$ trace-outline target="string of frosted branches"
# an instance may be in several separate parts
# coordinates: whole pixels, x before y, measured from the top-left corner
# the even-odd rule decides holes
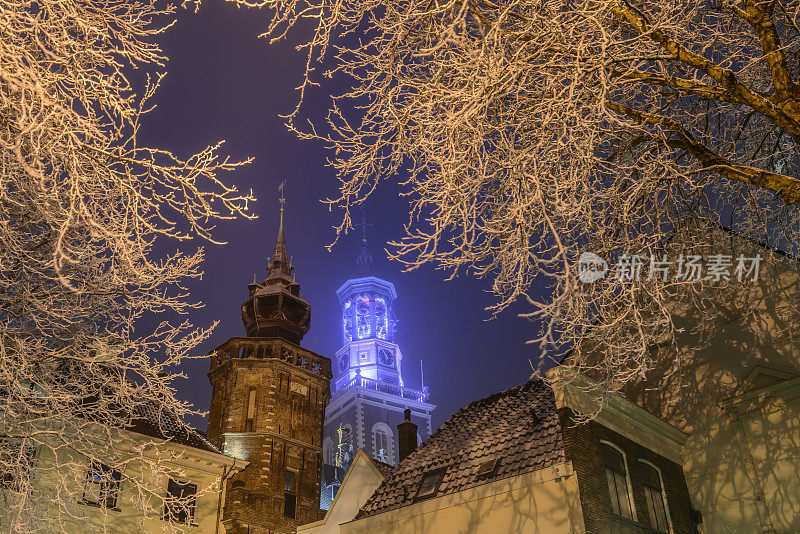
[[[543,354],[541,363],[574,348],[569,363],[617,388],[652,368],[651,347],[675,337],[674,302],[701,305],[698,326],[711,324],[720,311],[696,297],[711,285],[716,295],[742,290],[742,284],[649,279],[637,281],[610,278],[590,285],[580,281],[577,260],[583,251],[592,251],[613,264],[623,255],[661,258],[668,243],[676,254],[708,253],[712,240],[705,229],[721,224],[780,248],[797,251],[798,230],[800,111],[798,2],[790,0],[397,0],[230,0],[240,5],[264,9],[269,20],[265,36],[281,40],[296,26],[314,25],[314,32],[297,45],[307,55],[297,108],[287,116],[288,126],[302,138],[320,140],[331,148],[329,164],[337,171],[340,195],[327,202],[343,211],[337,235],[351,228],[350,208],[364,201],[383,182],[394,182],[411,202],[404,237],[390,244],[389,256],[412,270],[430,264],[453,276],[466,271],[489,280],[498,300],[491,310],[499,312],[520,298],[528,299],[531,319],[541,328],[530,341]],[[326,118],[307,116],[302,102],[328,77],[349,88],[332,97]],[[601,363],[587,356],[600,345],[606,356]]]
[[[0,397],[0,465],[4,485],[1,522],[9,532],[54,530],[82,524],[88,509],[77,505],[83,492],[88,460],[95,459],[119,470],[135,458],[150,478],[136,481],[138,508],[160,515],[163,505],[163,489],[155,490],[172,468],[143,454],[154,441],[130,445],[118,431],[152,406],[178,421],[197,410],[177,398],[172,381],[181,375],[178,367],[209,334],[211,328],[196,328],[181,317],[200,305],[190,299],[181,282],[201,275],[203,251],[154,254],[154,245],[165,239],[184,241],[197,237],[213,243],[212,232],[217,221],[250,216],[247,206],[253,197],[220,180],[220,174],[244,164],[227,159],[217,142],[187,157],[139,143],[138,133],[163,76],[166,59],[157,41],[170,24],[176,7],[169,2],[112,0],[0,0]],[[161,313],[159,326],[143,335],[134,331],[138,320]],[[48,483],[35,485],[33,476]]]

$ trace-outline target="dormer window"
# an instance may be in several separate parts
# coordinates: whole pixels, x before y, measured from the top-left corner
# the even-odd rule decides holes
[[[477,472],[476,475],[477,478],[487,478],[495,474],[497,469],[498,463],[497,459],[491,459],[481,463]]]
[[[621,449],[612,444],[605,442],[601,442],[600,445],[605,472],[610,495],[611,503],[613,513],[631,520],[636,520],[629,479],[626,459],[624,454]]]
[[[437,493],[445,472],[445,468],[441,468],[433,471],[426,472],[423,476],[415,496],[415,500],[420,500],[436,496]]]

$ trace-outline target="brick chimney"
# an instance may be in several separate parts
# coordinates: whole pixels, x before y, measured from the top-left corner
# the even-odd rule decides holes
[[[418,426],[410,421],[411,413],[410,409],[406,409],[404,413],[404,421],[397,425],[399,440],[399,461],[401,462],[412,452],[418,447],[417,439],[417,432]]]

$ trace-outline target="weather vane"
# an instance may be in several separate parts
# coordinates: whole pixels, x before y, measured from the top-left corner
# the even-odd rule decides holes
[[[354,225],[356,228],[360,228],[362,236],[362,241],[366,241],[367,237],[367,228],[373,225],[371,223],[367,223],[365,215],[365,209],[363,205],[361,207],[361,222]]]
[[[284,209],[285,202],[284,191],[285,183],[286,185],[286,180],[284,179],[280,184],[278,188],[280,192],[279,202],[281,207],[280,208],[282,212]]]
[[[369,274],[370,268],[369,266],[373,259],[368,251],[367,228],[373,224],[366,222],[365,211],[363,204],[361,205],[361,223],[353,226],[357,228],[360,227],[362,235],[361,244],[361,252],[357,260],[357,264],[361,265],[365,272]]]

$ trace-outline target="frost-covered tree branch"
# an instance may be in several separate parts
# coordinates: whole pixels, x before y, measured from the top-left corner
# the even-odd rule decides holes
[[[195,411],[176,397],[173,385],[178,366],[211,331],[173,318],[195,309],[180,281],[199,276],[203,250],[160,257],[152,252],[157,239],[187,240],[197,236],[210,241],[215,222],[248,215],[250,196],[221,181],[220,174],[242,165],[221,154],[219,142],[186,157],[139,143],[138,131],[164,73],[165,58],[157,44],[176,8],[170,2],[110,0],[0,0],[0,397],[0,466],[7,491],[2,491],[3,524],[15,532],[48,529],[58,531],[68,521],[81,521],[76,493],[82,492],[88,458],[118,467],[148,447],[125,447],[115,429],[125,428],[142,409],[153,406],[179,419]],[[60,459],[48,468],[56,481],[45,495],[28,483],[31,458],[26,451],[47,449]],[[135,335],[136,322],[152,313],[164,313],[165,318],[153,332]],[[158,462],[146,460],[155,472],[166,472]]]
[[[364,201],[382,181],[395,181],[411,201],[405,237],[392,244],[391,257],[414,269],[429,263],[454,275],[465,269],[492,281],[498,312],[522,296],[533,306],[529,316],[543,327],[531,342],[552,354],[553,347],[576,347],[571,362],[581,369],[594,368],[581,347],[603,345],[607,364],[597,369],[614,388],[651,368],[649,348],[675,334],[669,302],[699,294],[706,283],[681,283],[656,277],[638,282],[610,279],[590,285],[578,281],[576,261],[581,251],[592,251],[612,262],[623,254],[661,257],[667,244],[684,255],[709,248],[703,230],[684,230],[695,219],[732,226],[744,234],[796,251],[798,231],[800,112],[798,2],[790,0],[670,0],[657,2],[613,0],[230,0],[240,5],[261,8],[268,16],[267,37],[283,39],[294,25],[313,23],[316,32],[299,46],[308,56],[297,109],[288,116],[288,125],[303,138],[326,142],[340,181],[340,195],[328,202],[344,211],[338,233],[350,229],[350,207]],[[336,77],[350,89],[333,96],[327,117],[322,121],[304,116],[303,98],[327,77]],[[715,284],[717,293],[740,290],[742,286]],[[708,306],[703,313],[710,319],[720,313]]]

